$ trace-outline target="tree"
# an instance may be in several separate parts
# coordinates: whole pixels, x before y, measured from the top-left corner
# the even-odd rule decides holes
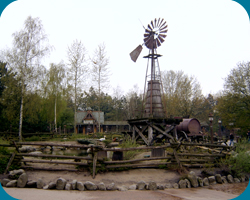
[[[47,36],[44,32],[43,26],[41,20],[38,18],[33,18],[30,16],[24,21],[24,27],[20,31],[13,34],[13,48],[7,52],[6,61],[8,65],[13,71],[17,73],[18,79],[20,84],[21,90],[20,99],[21,97],[20,106],[19,129],[19,141],[23,140],[22,139],[22,132],[23,112],[24,102],[26,95],[26,91],[32,91],[36,90],[38,86],[40,72],[39,69],[41,67],[40,62],[41,58],[48,54],[51,49],[47,42]]]
[[[243,132],[246,132],[250,127],[249,123],[250,119],[250,62],[244,62],[237,64],[237,66],[231,70],[229,75],[225,79],[224,88],[222,96],[218,100],[218,104],[216,108],[220,115],[224,124],[234,123],[234,127],[241,128]]]
[[[100,122],[100,118],[101,96],[101,92],[102,92],[109,87],[109,82],[110,72],[108,67],[109,59],[110,58],[107,58],[106,48],[104,44],[100,44],[95,50],[92,59],[91,57],[92,67],[92,81],[93,79],[94,86],[97,90],[98,97],[98,101],[99,109],[98,107],[99,115],[99,122]],[[98,125],[100,131],[100,123]]]
[[[69,72],[69,77],[68,75],[69,80],[72,80],[72,84],[74,89],[74,127],[76,127],[76,118],[77,108],[79,104],[79,100],[78,99],[81,93],[83,88],[83,83],[82,85],[84,78],[84,74],[85,76],[88,70],[86,63],[86,58],[85,60],[86,54],[86,50],[81,41],[75,40],[69,48],[68,46],[68,53],[67,51],[69,64],[70,67]],[[76,134],[76,129],[74,129],[75,131]]]
[[[53,105],[54,115],[54,122],[55,130],[57,133],[57,124],[58,112],[58,108],[61,107],[60,111],[62,111],[62,107],[58,105],[59,100],[61,100],[65,87],[65,72],[65,66],[62,62],[58,64],[51,63],[50,66],[50,68],[48,74],[49,79],[45,90],[46,92],[46,96],[52,100],[54,102],[50,105]]]
[[[165,101],[166,109],[166,110],[168,117],[172,116],[189,117],[193,117],[197,116],[200,111],[202,107],[200,107],[200,106],[204,100],[201,89],[200,85],[197,80],[193,77],[189,77],[188,75],[185,75],[183,71],[179,71],[175,72],[172,70],[168,71],[166,71],[162,72],[162,78],[164,93],[163,101]]]

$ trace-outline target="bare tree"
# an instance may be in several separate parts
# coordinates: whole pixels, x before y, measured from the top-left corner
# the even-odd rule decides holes
[[[72,84],[74,89],[74,127],[74,131],[76,134],[76,116],[78,104],[78,95],[82,92],[84,79],[84,75],[86,75],[88,71],[88,67],[86,63],[86,56],[87,52],[84,46],[81,42],[82,41],[75,40],[68,49],[67,53],[70,69],[69,67],[69,72],[68,76],[69,80],[72,80]]]
[[[108,67],[109,61],[109,59],[106,54],[106,49],[105,44],[101,44],[95,49],[92,59],[91,57],[92,67],[92,78],[94,85],[95,83],[94,88],[96,88],[98,92],[98,101],[99,113],[98,118],[99,116],[99,122],[98,124],[99,128],[99,132],[100,130],[100,107],[101,101],[100,103],[101,92],[109,87],[109,79],[110,75],[111,75]]]
[[[21,90],[20,114],[19,121],[19,141],[23,140],[22,139],[22,133],[23,111],[23,106],[26,93],[29,90],[36,90],[38,85],[40,73],[39,69],[41,68],[40,62],[41,58],[50,53],[51,48],[47,42],[48,40],[47,35],[45,34],[41,20],[38,18],[33,18],[30,16],[24,21],[24,27],[20,31],[13,34],[13,47],[11,50],[7,51],[6,60],[9,65],[8,65],[12,70],[16,72],[19,79],[20,80]]]

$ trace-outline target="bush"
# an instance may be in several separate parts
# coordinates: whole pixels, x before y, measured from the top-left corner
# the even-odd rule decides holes
[[[121,145],[118,145],[122,148],[138,147],[139,145],[135,142],[137,141],[134,141],[130,138],[132,137],[125,137]],[[142,151],[140,150],[131,150],[129,151],[124,151],[123,158],[125,160],[129,160],[133,158],[139,153]]]
[[[41,141],[41,138],[38,136],[33,136],[26,138],[25,141]]]

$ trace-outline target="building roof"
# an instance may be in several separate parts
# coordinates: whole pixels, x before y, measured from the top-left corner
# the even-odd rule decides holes
[[[95,120],[99,123],[99,121],[102,125],[104,122],[104,112],[94,111],[77,111],[76,122],[78,124],[84,124],[84,120]],[[91,115],[94,118],[92,119],[91,119]]]

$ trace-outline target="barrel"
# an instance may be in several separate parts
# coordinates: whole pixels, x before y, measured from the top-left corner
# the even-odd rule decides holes
[[[199,121],[195,118],[189,118],[187,119],[183,119],[183,120],[180,124],[176,126],[177,132],[181,132],[183,131],[187,134],[199,134],[199,133],[201,130],[201,126]]]

